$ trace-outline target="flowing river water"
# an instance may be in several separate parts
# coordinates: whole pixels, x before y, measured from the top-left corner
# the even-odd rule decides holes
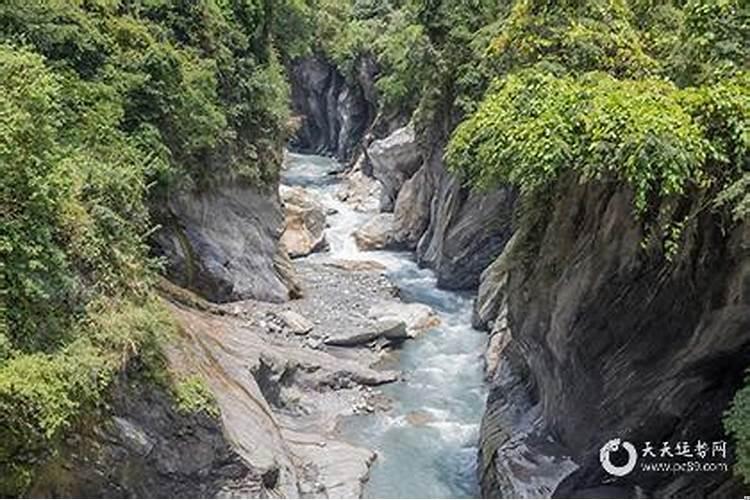
[[[353,231],[375,214],[357,212],[335,196],[342,187],[339,177],[330,174],[344,169],[340,163],[326,157],[288,154],[282,180],[284,184],[303,187],[317,196],[326,208],[336,210],[328,219],[327,238],[331,251],[307,257],[314,260],[339,259],[378,261],[387,268],[386,274],[399,289],[402,300],[427,304],[437,312],[441,321],[440,325],[406,343],[383,367],[399,369],[403,374],[402,380],[383,387],[383,392],[393,400],[391,411],[348,417],[342,426],[342,433],[350,442],[375,450],[378,456],[364,490],[365,497],[394,498],[465,498],[478,496],[476,469],[478,430],[486,396],[482,358],[487,336],[471,327],[472,295],[437,289],[433,271],[418,268],[412,253],[384,251],[366,252],[359,251],[352,236]]]

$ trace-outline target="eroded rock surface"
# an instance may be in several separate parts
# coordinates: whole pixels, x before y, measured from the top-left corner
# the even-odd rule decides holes
[[[293,63],[291,71],[292,95],[292,107],[301,120],[300,126],[290,145],[294,150],[302,153],[323,154],[330,154],[342,161],[349,161],[374,118],[375,114],[373,81],[376,70],[372,61],[364,57],[358,62],[355,82],[347,82],[334,66],[319,57],[308,57]]]
[[[394,236],[394,216],[390,213],[381,213],[374,216],[362,226],[354,232],[354,238],[359,249],[366,250],[393,249],[400,247]]]
[[[630,194],[610,186],[580,185],[574,179],[561,185],[556,200],[542,220],[538,233],[518,235],[502,257],[484,274],[475,318],[480,325],[492,325],[489,358],[493,380],[482,427],[480,463],[483,496],[574,496],[606,491],[619,496],[731,496],[742,491],[730,470],[725,473],[670,475],[636,470],[621,479],[609,476],[599,464],[599,448],[615,436],[635,443],[726,440],[720,419],[736,389],[741,385],[750,357],[750,227],[745,223],[726,232],[711,211],[703,211],[685,227],[685,243],[671,262],[657,249],[642,250],[642,225],[633,218]]]
[[[421,163],[421,152],[417,144],[414,129],[411,124],[396,130],[385,138],[374,141],[367,147],[367,156],[372,166],[372,176],[383,185],[380,201],[380,209],[387,212],[392,211],[399,191],[406,180],[410,178],[417,170]]]
[[[158,211],[163,226],[154,237],[155,249],[166,258],[168,275],[177,284],[195,291],[212,301],[221,302],[251,298],[272,301],[284,301],[299,294],[299,288],[286,253],[279,243],[284,221],[277,193],[271,189],[264,191],[245,185],[238,181],[229,181],[203,190],[195,190],[172,195]]]

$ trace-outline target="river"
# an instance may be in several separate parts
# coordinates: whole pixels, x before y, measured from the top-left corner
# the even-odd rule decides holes
[[[427,269],[420,269],[411,252],[359,252],[352,236],[353,231],[374,215],[355,211],[347,204],[337,199],[336,194],[342,185],[338,177],[330,173],[344,170],[340,163],[325,157],[288,154],[282,180],[284,184],[303,187],[318,196],[325,207],[336,212],[328,217],[327,238],[331,251],[306,257],[314,260],[341,259],[378,261],[385,266],[387,276],[399,289],[402,300],[427,304],[437,312],[441,321],[440,325],[408,342],[383,367],[401,370],[403,380],[383,387],[383,392],[393,400],[391,411],[350,417],[342,423],[341,432],[348,441],[377,451],[378,458],[372,468],[364,493],[368,498],[469,498],[478,496],[476,469],[478,430],[486,396],[482,358],[487,336],[471,327],[472,295],[437,289],[434,273]]]

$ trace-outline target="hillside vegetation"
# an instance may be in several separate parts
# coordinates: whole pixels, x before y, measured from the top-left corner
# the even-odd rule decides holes
[[[20,494],[30,483],[34,466],[55,453],[56,446],[85,413],[102,406],[108,386],[132,357],[158,359],[159,339],[175,328],[150,287],[159,263],[150,258],[147,240],[155,225],[148,212],[169,192],[184,189],[207,189],[216,178],[242,178],[259,186],[275,182],[288,119],[286,81],[280,60],[291,47],[275,43],[275,30],[284,28],[280,15],[294,16],[294,5],[251,0],[226,2],[73,0],[11,0],[0,4],[0,317],[0,494]],[[178,396],[179,406],[189,406]]]

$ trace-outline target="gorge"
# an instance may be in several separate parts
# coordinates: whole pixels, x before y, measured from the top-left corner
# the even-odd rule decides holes
[[[91,497],[459,498],[746,497],[750,465],[750,405],[745,373],[750,364],[750,85],[747,68],[750,15],[740,2],[490,1],[192,1],[75,3],[52,7],[42,2],[0,6],[0,126],[2,291],[0,298],[0,488],[2,496]],[[646,469],[644,445],[726,443],[718,467],[681,473]],[[614,438],[637,445],[639,463],[621,477],[602,468],[602,448]],[[700,461],[661,454],[680,465]]]

